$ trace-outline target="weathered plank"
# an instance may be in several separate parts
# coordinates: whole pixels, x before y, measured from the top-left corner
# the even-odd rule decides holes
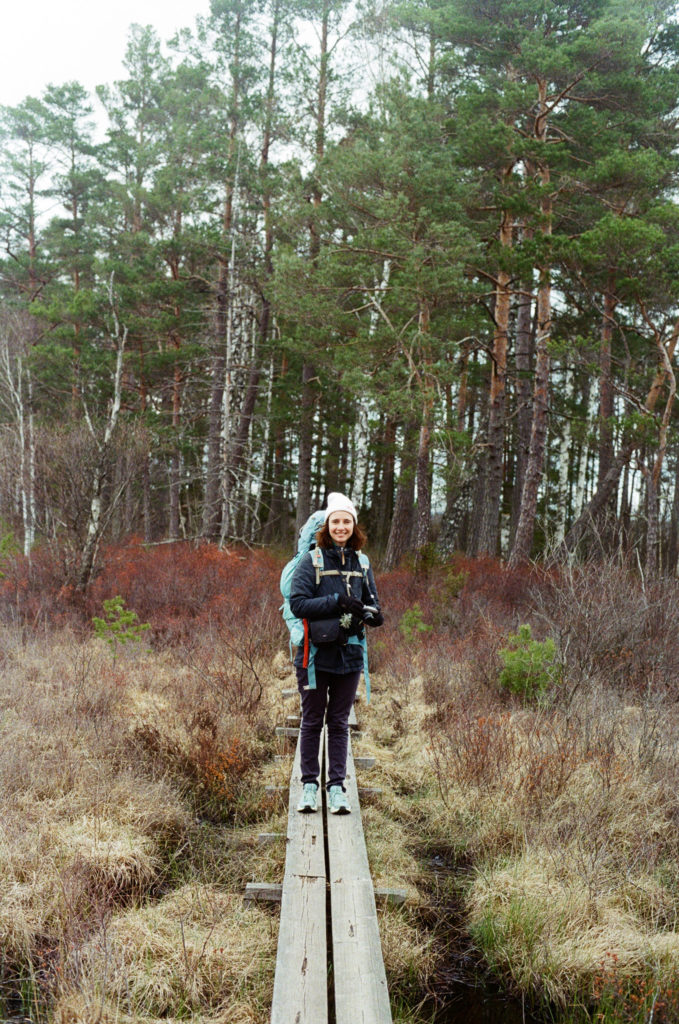
[[[326,875],[322,810],[312,814],[300,814],[297,809],[302,789],[300,774],[300,750],[298,742],[291,777],[288,818],[286,864],[282,891],[278,946],[270,1024],[328,1024],[326,918]]]
[[[391,1024],[392,1019],[380,940],[374,893],[363,833],[350,737],[348,751],[346,788],[352,811],[349,815],[327,815],[328,871],[330,877],[334,984],[336,1024]]]
[[[370,769],[374,767],[376,763],[376,758],[372,756],[366,756],[360,757],[356,756],[354,759],[354,764],[357,769]]]
[[[404,904],[407,898],[407,890],[391,888],[375,888],[375,900],[378,905],[395,906],[400,906]]]
[[[259,833],[257,839],[258,845],[265,845],[287,839],[285,833],[271,832],[269,833]]]
[[[298,738],[300,730],[296,728],[276,727],[275,732],[278,737],[287,738]]]
[[[280,883],[246,883],[246,887],[244,897],[244,901],[281,902],[282,887]]]

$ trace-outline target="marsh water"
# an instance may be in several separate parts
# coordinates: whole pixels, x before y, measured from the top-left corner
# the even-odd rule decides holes
[[[437,1001],[423,1007],[415,1020],[424,1024],[546,1024],[547,1018],[530,1011],[520,998],[510,997],[491,981],[479,979],[479,964],[464,938],[465,929],[461,909],[454,894],[456,888],[454,879],[457,871],[455,864],[444,851],[432,854],[429,850],[429,856],[420,859],[420,864],[429,883],[427,887],[437,909],[435,913],[440,919],[443,909],[451,927],[451,936],[455,936],[458,942],[452,941],[450,962],[441,983]]]
[[[511,1000],[499,994],[490,992],[483,988],[459,984],[459,992],[451,992],[443,1006],[436,1009],[432,1007],[432,1016],[428,1019],[433,1024],[544,1024],[540,1018],[532,1015],[519,1000]]]

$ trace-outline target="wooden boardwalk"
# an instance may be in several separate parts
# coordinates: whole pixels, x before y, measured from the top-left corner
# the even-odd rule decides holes
[[[348,815],[330,815],[325,804],[314,814],[300,814],[296,808],[301,795],[299,740],[290,781],[286,860],[281,899],[281,912],[271,1017],[271,1024],[328,1024],[330,999],[333,1003],[335,1024],[391,1024],[392,1020],[380,940],[373,885],[370,874],[361,819],[357,783],[350,736],[345,786],[353,812]]]
[[[326,892],[327,880],[322,813],[300,814],[296,809],[302,790],[300,775],[300,746],[298,741],[292,770],[289,797],[286,860],[281,899],[281,909],[271,1019],[271,1024],[328,1024],[328,1000],[327,996],[328,974],[326,928]]]

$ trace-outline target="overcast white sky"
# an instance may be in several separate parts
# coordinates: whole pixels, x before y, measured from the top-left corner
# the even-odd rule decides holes
[[[179,28],[193,26],[197,14],[206,15],[209,10],[209,0],[6,0],[0,19],[0,105],[15,105],[28,95],[39,96],[46,85],[77,80],[93,93],[95,85],[110,83],[123,75],[122,62],[126,46],[129,25],[134,22],[153,25],[163,42]]]

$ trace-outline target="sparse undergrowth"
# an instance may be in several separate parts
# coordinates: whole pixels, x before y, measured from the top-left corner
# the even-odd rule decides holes
[[[396,1022],[429,1020],[416,1006],[441,994],[457,963],[473,964],[562,1021],[669,1022],[678,1018],[679,915],[679,719],[675,696],[679,656],[667,623],[679,615],[676,583],[644,587],[617,567],[550,577],[508,573],[487,562],[463,562],[415,578],[401,569],[380,581],[388,624],[371,635],[374,699],[359,710],[365,737],[357,751],[378,757],[367,784],[383,791],[362,809],[375,884],[407,888],[408,905],[380,912],[383,945]],[[271,658],[284,636],[272,630],[266,601],[241,616],[230,605],[224,619],[199,615],[191,632],[176,619],[167,629],[168,605],[134,607],[129,594],[151,594],[114,574],[109,589],[151,624],[154,647],[124,645],[113,658],[104,641],[62,629],[35,633],[8,626],[2,632],[0,878],[0,1002],[6,1016],[25,1012],[36,1022],[138,1021],[171,1018],[257,1024],[267,1021],[275,961],[277,912],[266,908],[243,909],[241,899],[246,881],[281,881],[284,855],[282,845],[259,846],[256,833],[284,829],[284,808],[265,796],[265,784],[285,784],[290,770],[273,730],[291,708],[280,700],[280,686],[292,684],[285,656]],[[503,651],[516,651],[510,690],[502,685]],[[254,562],[253,593],[265,589],[264,563]],[[241,562],[233,593],[246,593],[248,576]],[[185,601],[175,580],[175,611]]]

